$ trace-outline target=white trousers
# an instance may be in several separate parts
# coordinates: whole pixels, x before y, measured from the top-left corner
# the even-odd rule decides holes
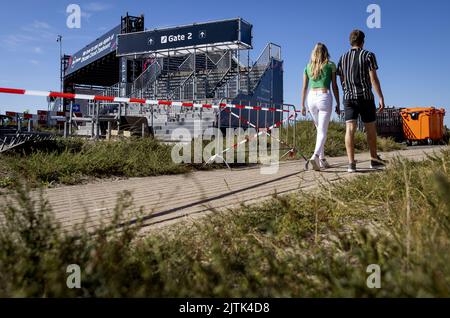
[[[317,134],[316,145],[314,155],[319,156],[320,160],[325,158],[324,152],[324,148],[326,141],[327,137],[327,133],[332,112],[332,96],[330,92],[327,93],[319,91],[310,91],[308,95],[307,101],[309,110],[311,114],[315,125],[317,130]]]

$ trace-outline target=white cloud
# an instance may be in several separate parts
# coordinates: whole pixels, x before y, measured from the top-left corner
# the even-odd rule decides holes
[[[28,61],[30,62],[28,63],[30,63],[34,65],[38,65],[41,63],[39,61],[32,59]]]
[[[14,50],[21,46],[25,44],[37,40],[32,36],[31,36],[23,34],[12,34],[4,37],[1,41],[4,47],[10,50]]]
[[[106,11],[112,8],[112,5],[110,4],[98,2],[92,2],[82,6],[82,11],[87,10],[85,11],[92,12],[101,12]]]
[[[92,16],[96,13],[103,12],[109,10],[113,8],[114,7],[110,4],[99,2],[92,2],[81,6],[81,17],[89,21]]]
[[[50,25],[48,23],[41,21],[39,21],[35,20],[31,26],[35,29],[51,29]]]
[[[92,16],[93,14],[89,12],[82,10],[81,13],[81,17],[87,19],[85,20],[89,20]]]
[[[44,22],[40,21],[35,21],[28,25],[22,26],[19,30],[19,32],[2,36],[0,36],[0,44],[6,49],[11,51],[15,51],[19,49],[23,50],[24,48],[36,54],[39,54],[43,52],[41,47],[37,47],[37,45],[42,45],[42,43],[52,43],[56,38],[56,34],[52,32],[50,25]]]

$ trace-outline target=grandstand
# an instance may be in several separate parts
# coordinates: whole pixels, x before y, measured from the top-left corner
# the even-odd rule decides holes
[[[273,108],[283,108],[283,65],[280,46],[269,43],[255,61],[251,60],[253,29],[252,25],[240,18],[149,30],[145,30],[143,16],[135,17],[126,14],[119,25],[73,55],[64,57],[62,61],[64,68],[64,91],[70,93],[160,100],[183,101],[210,104],[226,102],[242,105],[254,105]],[[194,134],[194,122],[200,122],[201,128],[216,127],[220,128],[246,126],[236,117],[244,115],[244,110],[232,109],[238,116],[216,109],[200,109],[161,106],[123,105],[118,103],[77,100],[71,101],[65,100],[65,108],[69,112],[69,105],[76,105],[83,117],[97,116],[109,121],[115,129],[125,122],[132,128],[134,122],[143,123],[139,118],[145,117],[148,128],[157,137],[164,140],[170,140],[173,129],[184,127]],[[258,112],[245,110],[245,117],[258,127],[267,127],[272,123],[280,120],[281,114],[276,112]],[[92,129],[88,122],[71,127],[79,134],[92,134]],[[106,125],[100,125],[100,134],[105,133]]]

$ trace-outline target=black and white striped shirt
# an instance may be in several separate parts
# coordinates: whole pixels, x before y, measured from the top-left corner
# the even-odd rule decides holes
[[[377,71],[378,67],[375,54],[361,48],[356,49],[352,49],[343,55],[340,59],[338,65],[337,73],[341,78],[344,94],[344,100],[351,100],[360,99],[369,100],[373,100],[374,96],[372,92],[372,86],[369,73],[372,69]]]

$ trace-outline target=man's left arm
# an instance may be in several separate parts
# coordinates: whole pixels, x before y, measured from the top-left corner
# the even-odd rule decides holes
[[[379,98],[379,112],[383,111],[385,107],[384,97],[381,86],[378,76],[377,72],[378,66],[375,55],[374,54],[370,54],[368,58],[369,66],[369,72],[372,85],[375,91]]]
[[[384,97],[379,79],[376,70],[373,70],[369,72],[372,84],[372,85],[375,91],[379,98],[379,112],[382,112],[385,107],[384,98]]]

